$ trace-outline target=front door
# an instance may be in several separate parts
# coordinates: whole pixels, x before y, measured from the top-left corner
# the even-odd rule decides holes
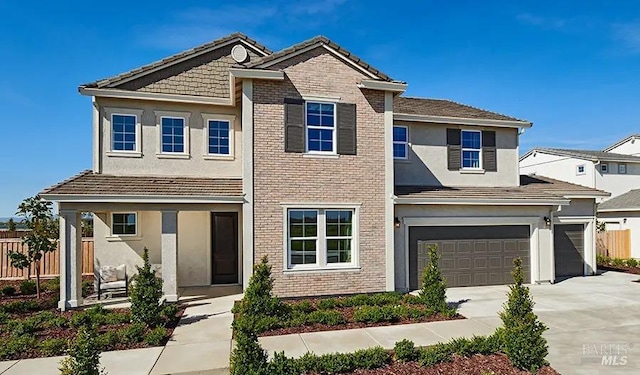
[[[211,216],[212,274],[212,284],[233,284],[238,283],[238,214],[235,212],[212,212]]]

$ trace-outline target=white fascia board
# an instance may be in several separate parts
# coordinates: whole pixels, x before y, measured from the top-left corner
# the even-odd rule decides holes
[[[278,71],[255,69],[231,68],[229,70],[230,74],[236,78],[251,79],[274,80],[284,80],[284,74],[282,71]]]
[[[444,116],[421,115],[398,113],[394,113],[394,120],[400,121],[417,122],[439,123],[448,124],[456,124],[463,125],[482,126],[501,127],[508,128],[530,128],[533,124],[525,121],[505,120],[482,119],[472,118],[464,118]]]
[[[207,104],[214,105],[229,106],[233,105],[232,99],[228,98],[203,97],[177,94],[168,94],[145,92],[130,91],[124,90],[89,88],[83,86],[79,87],[79,91],[82,95],[98,97],[119,98],[158,101],[163,101],[187,103],[200,104]]]
[[[625,143],[626,143],[632,140],[638,139],[640,138],[636,135],[631,135],[627,137],[604,149],[603,148],[603,152],[608,152],[613,149],[618,147]]]
[[[567,199],[499,199],[475,199],[453,198],[400,198],[402,197],[393,199],[395,204],[435,205],[488,205],[511,206],[539,206],[562,205],[569,205],[570,201]]]
[[[389,91],[397,93],[401,93],[405,91],[407,87],[407,83],[392,82],[373,80],[363,79],[358,86],[360,88],[384,91]]]
[[[206,196],[165,196],[113,195],[82,195],[42,194],[40,197],[48,201],[54,201],[68,203],[74,202],[77,203],[244,203],[244,197],[228,197],[222,196],[218,197]]]
[[[620,208],[616,209],[597,209],[597,213],[606,213],[625,212],[636,212],[640,211],[640,208]]]
[[[578,193],[570,193],[566,194],[563,194],[563,197],[570,199],[591,198],[605,198],[610,196],[612,194],[606,193],[586,193],[582,194]]]

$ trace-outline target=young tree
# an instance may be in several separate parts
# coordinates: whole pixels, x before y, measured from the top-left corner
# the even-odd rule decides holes
[[[423,272],[422,288],[419,294],[427,306],[435,311],[444,313],[448,310],[448,306],[446,302],[446,281],[442,275],[439,263],[440,256],[436,245],[431,245],[428,247],[429,261]]]
[[[51,202],[44,201],[38,195],[24,200],[19,206],[16,214],[22,218],[22,222],[26,224],[28,231],[22,239],[22,243],[28,247],[26,253],[14,251],[9,252],[10,263],[13,267],[21,269],[29,269],[33,265],[36,272],[36,286],[37,298],[40,298],[40,266],[41,260],[44,254],[50,252],[55,251],[57,247],[57,232],[58,234],[57,222],[53,217],[51,209]],[[28,277],[30,280],[30,272],[28,272]]]
[[[145,246],[143,256],[143,267],[137,267],[138,273],[135,277],[135,281],[130,292],[131,308],[131,315],[135,321],[144,323],[153,328],[160,323],[162,310],[161,299],[163,294],[162,287],[162,280],[157,278],[149,260],[148,250]]]
[[[16,231],[17,227],[16,228],[16,224],[13,218],[10,218],[7,223],[8,230],[11,231]]]
[[[62,375],[106,375],[104,369],[100,367],[99,361],[101,354],[100,346],[97,340],[97,335],[95,327],[88,325],[83,325],[80,329],[77,335],[71,345],[68,352],[69,356],[61,361],[61,366],[59,369]]]

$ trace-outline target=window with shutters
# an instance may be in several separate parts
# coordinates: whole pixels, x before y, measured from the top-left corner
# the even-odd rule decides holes
[[[463,130],[461,133],[462,155],[462,169],[480,169],[482,164],[481,161],[482,139],[480,131]]]
[[[393,155],[394,159],[398,159],[405,160],[408,158],[408,128],[405,126],[393,126]]]
[[[335,104],[322,102],[305,102],[306,146],[307,153],[336,153],[336,127]]]

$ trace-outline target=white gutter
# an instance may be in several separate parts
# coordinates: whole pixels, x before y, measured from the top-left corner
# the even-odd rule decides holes
[[[486,126],[523,129],[532,127],[532,123],[524,121],[506,120],[481,119],[475,118],[467,118],[443,116],[423,115],[399,113],[394,113],[394,120],[413,122],[426,122],[433,123],[452,124],[467,125]]]
[[[640,211],[640,208],[621,208],[617,209],[597,209],[598,214],[599,213],[618,212],[636,212]]]
[[[405,91],[407,87],[407,83],[391,82],[375,80],[363,79],[357,86],[360,88],[375,90],[385,91],[389,91],[397,93],[401,93]]]
[[[88,88],[81,85],[78,90],[82,95],[98,97],[118,98],[131,99],[175,102],[199,104],[204,104],[229,106],[233,105],[233,100],[230,98],[220,98],[174,94],[167,94],[146,92],[111,89]]]
[[[68,203],[157,203],[244,203],[244,197],[231,196],[222,196],[218,197],[206,196],[152,196],[130,195],[79,195],[57,194],[43,194],[39,196],[48,201],[54,201]]]
[[[462,198],[409,198],[395,197],[394,202],[396,204],[409,204],[432,205],[513,205],[536,206],[561,205],[569,205],[571,200],[567,199],[512,199],[496,198],[484,199]]]

